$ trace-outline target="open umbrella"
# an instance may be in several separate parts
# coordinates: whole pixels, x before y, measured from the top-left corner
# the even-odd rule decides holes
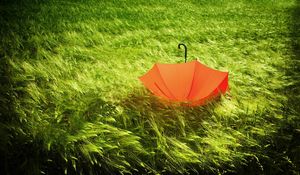
[[[228,72],[223,72],[216,70],[210,68],[202,64],[198,61],[194,61],[186,62],[187,56],[187,47],[183,44],[179,44],[178,46],[179,50],[181,45],[185,47],[185,63],[173,64],[163,64],[157,63],[144,75],[140,77],[141,82],[155,95],[171,101],[187,103],[191,105],[202,105],[209,100],[221,94],[224,94],[228,89]]]

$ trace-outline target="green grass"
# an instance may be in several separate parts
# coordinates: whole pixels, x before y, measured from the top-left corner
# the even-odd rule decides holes
[[[16,174],[51,174],[55,173],[76,174],[122,173],[145,174],[185,174],[189,173],[212,174],[300,174],[300,167],[299,74],[299,2],[290,0],[235,1],[209,0],[198,0],[180,1],[160,0],[84,1],[76,0],[56,1],[28,1],[2,2],[0,8],[1,41],[0,45],[1,71],[1,115],[0,140],[1,172]],[[148,71],[154,63],[176,63],[183,62],[183,51],[176,48],[179,42],[184,42],[188,47],[188,60],[197,59],[210,67],[223,71],[229,71],[229,79],[230,93],[204,106],[196,107],[189,107],[166,103],[155,97],[143,87],[137,78]]]

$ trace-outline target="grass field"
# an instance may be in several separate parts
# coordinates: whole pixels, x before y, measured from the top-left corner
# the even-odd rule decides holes
[[[300,79],[299,75],[300,41],[300,6],[298,0],[192,0],[182,1],[160,0],[97,0],[33,1],[4,1],[0,3],[0,59],[1,68],[0,148],[1,174],[154,174],[300,174]],[[154,63],[182,63],[184,52],[176,47],[181,41],[188,46],[188,60],[196,59],[212,68],[229,72],[230,93],[204,106],[190,107],[167,103],[155,97],[143,87],[137,78],[149,70]]]

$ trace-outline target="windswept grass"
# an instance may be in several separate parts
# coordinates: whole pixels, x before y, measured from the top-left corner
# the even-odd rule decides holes
[[[1,95],[0,154],[2,163],[0,172],[15,174],[64,174],[127,174],[186,174],[190,173],[211,174],[299,174],[299,124],[299,37],[299,2],[290,0],[234,1],[205,0],[171,1],[144,0],[100,1],[93,0],[83,1],[33,1],[2,2],[0,7],[1,41],[0,51],[1,63]],[[143,87],[138,78],[151,68],[155,62],[168,63],[184,62],[182,51],[177,49],[178,42],[185,42],[188,47],[188,60],[196,59],[213,68],[229,72],[230,93],[204,106],[198,107],[187,107],[165,102],[155,97]]]

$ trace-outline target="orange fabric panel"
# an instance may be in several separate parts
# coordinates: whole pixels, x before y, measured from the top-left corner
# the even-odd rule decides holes
[[[210,95],[220,84],[228,75],[228,73],[227,72],[223,72],[212,69],[204,65],[197,61],[196,65],[196,69],[195,71],[193,84],[188,99],[191,101],[195,101],[206,97]]]
[[[172,99],[175,100],[175,99],[171,93],[170,95],[170,93],[166,86],[161,77],[161,75],[158,69],[157,64],[155,64],[152,68],[152,69],[148,71],[145,75],[141,76],[140,79],[144,85],[146,87],[153,93],[158,96],[168,99]]]
[[[227,75],[223,81],[222,81],[218,87],[207,96],[203,98],[200,98],[199,100],[192,102],[191,101],[191,105],[195,106],[199,105],[203,105],[204,104],[208,101],[216,97],[221,94],[225,94],[228,89],[228,73]]]
[[[189,63],[173,64],[157,64],[160,73],[162,78],[170,92],[175,98],[178,101],[186,101],[188,95],[190,91],[193,80],[193,76],[195,68],[195,62],[187,62]]]

